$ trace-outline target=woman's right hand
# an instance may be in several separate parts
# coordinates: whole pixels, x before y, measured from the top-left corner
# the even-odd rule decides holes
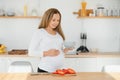
[[[73,48],[66,48],[62,50],[64,51],[62,52],[67,53],[69,51],[75,49]]]
[[[51,49],[47,51],[44,51],[44,57],[49,56],[55,56],[59,55],[60,51],[56,49]]]

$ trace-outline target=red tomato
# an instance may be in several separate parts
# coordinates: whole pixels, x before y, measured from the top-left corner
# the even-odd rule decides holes
[[[58,69],[54,72],[52,73],[54,74],[58,74],[62,75],[69,74],[76,74],[75,70],[74,70],[70,68],[66,69]]]
[[[56,72],[59,73],[57,72],[61,71],[61,69],[57,69]]]
[[[56,72],[52,72],[52,74],[59,74]]]
[[[69,74],[75,74],[76,73],[73,69],[69,68],[67,70]]]
[[[66,69],[62,69],[62,70],[66,75],[68,72],[68,70]]]
[[[64,74],[63,70],[56,70],[57,73],[61,75],[64,75],[65,73]]]

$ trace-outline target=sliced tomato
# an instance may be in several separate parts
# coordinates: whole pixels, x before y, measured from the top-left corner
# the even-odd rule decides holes
[[[75,70],[74,70],[70,68],[67,69],[69,75],[70,74],[75,74],[76,73]]]
[[[57,73],[61,75],[64,75],[65,73],[64,74],[63,70],[56,70]]]
[[[56,72],[52,72],[52,74],[59,74]]]
[[[66,75],[68,72],[68,70],[66,69],[62,69],[62,70]]]
[[[69,68],[65,69],[58,69],[54,72],[52,73],[54,74],[58,74],[62,75],[69,74],[76,74],[75,70],[72,69],[72,68]]]
[[[59,73],[57,72],[61,71],[61,69],[57,69],[56,72]]]

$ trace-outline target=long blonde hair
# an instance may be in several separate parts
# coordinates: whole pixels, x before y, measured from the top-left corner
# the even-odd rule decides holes
[[[51,8],[49,9],[45,12],[43,16],[40,24],[38,28],[39,29],[48,27],[49,23],[51,20],[54,14],[59,14],[60,16],[60,21],[58,25],[54,30],[56,30],[62,37],[64,41],[65,39],[65,37],[62,30],[61,25],[61,14],[58,10],[54,8]]]

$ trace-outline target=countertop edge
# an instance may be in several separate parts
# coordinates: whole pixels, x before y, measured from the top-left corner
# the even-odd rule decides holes
[[[120,53],[116,52],[118,53],[114,52],[107,52],[105,53],[79,53],[78,55],[74,54],[67,54],[66,53],[65,58],[93,58],[106,57],[114,57],[112,58],[116,57],[120,57]],[[36,56],[22,55],[14,55],[4,54],[0,54],[0,57],[38,57],[40,56]]]

